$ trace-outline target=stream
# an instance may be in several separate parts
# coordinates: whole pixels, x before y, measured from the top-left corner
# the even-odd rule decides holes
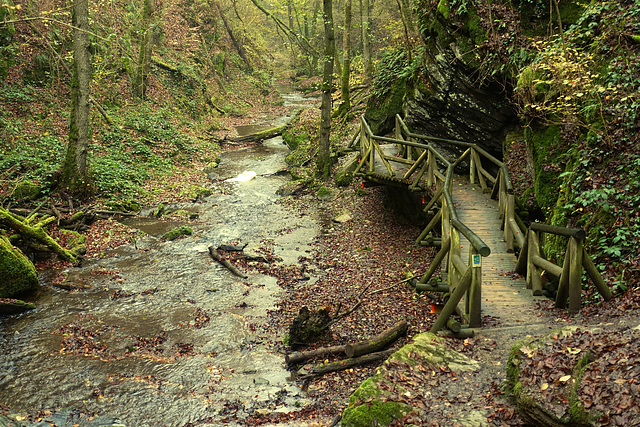
[[[279,136],[257,145],[224,153],[211,185],[213,194],[200,202],[170,206],[193,213],[194,220],[185,224],[169,223],[143,215],[122,222],[146,234],[98,259],[67,270],[67,282],[89,284],[86,291],[70,292],[42,285],[31,299],[39,308],[19,316],[0,318],[0,413],[9,408],[9,416],[0,416],[0,425],[57,426],[145,426],[238,425],[226,422],[226,417],[259,411],[294,411],[306,404],[305,394],[289,377],[283,355],[273,351],[269,340],[257,336],[256,325],[266,320],[267,310],[274,310],[282,291],[273,277],[255,273],[242,280],[211,259],[207,248],[222,245],[246,245],[244,253],[257,253],[267,245],[286,264],[297,264],[299,256],[309,256],[313,239],[319,232],[319,219],[303,216],[278,203],[277,190],[289,179],[277,173],[285,167],[284,157],[290,152]],[[304,107],[310,101],[288,87],[278,87],[287,106]],[[170,242],[158,238],[169,229],[184,224],[192,228],[193,234]],[[256,127],[282,125],[289,117],[267,118]],[[41,411],[42,421],[26,416]]]

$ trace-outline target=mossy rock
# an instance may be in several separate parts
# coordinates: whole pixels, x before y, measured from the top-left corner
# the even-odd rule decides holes
[[[335,197],[335,191],[327,187],[323,186],[318,189],[316,196],[319,200],[324,201],[329,201],[334,199]]]
[[[218,167],[221,161],[222,160],[218,157],[217,157],[206,165],[203,169],[203,173],[209,174],[215,171]]]
[[[4,299],[0,299],[0,315],[10,315],[24,312],[30,310],[37,308],[34,303],[28,303],[24,301],[20,300],[12,299],[6,299],[2,298]],[[0,422],[0,427],[3,426]]]
[[[162,238],[171,241],[176,239],[181,236],[186,235],[192,235],[193,233],[192,229],[190,227],[186,226],[181,226],[171,230],[163,235]]]
[[[138,212],[141,208],[141,204],[134,200],[129,199],[127,200],[123,200],[113,201],[108,204],[110,210],[114,211],[125,212]]]
[[[160,203],[150,214],[150,216],[153,217],[159,218],[165,214],[166,208],[165,204],[164,203]]]
[[[0,276],[2,279],[0,282],[0,298],[8,298],[30,290],[38,284],[38,277],[34,266],[24,254],[18,249],[13,246],[6,237],[0,235]]]
[[[14,190],[13,195],[15,199],[36,199],[40,196],[42,189],[41,185],[28,181],[24,181],[17,184]]]
[[[398,396],[387,391],[388,387],[381,387],[382,384],[388,381],[385,377],[385,372],[390,368],[392,360],[399,360],[415,367],[418,363],[426,363],[436,366],[448,366],[452,371],[479,370],[479,363],[446,347],[445,340],[432,333],[423,333],[414,337],[413,342],[404,346],[390,357],[377,371],[373,376],[364,381],[352,395],[348,406],[342,415],[341,425],[347,427],[367,427],[373,425],[386,426],[412,412],[416,412],[420,410],[397,400]]]

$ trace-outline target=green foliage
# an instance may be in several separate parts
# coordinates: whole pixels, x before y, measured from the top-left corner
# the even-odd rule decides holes
[[[49,192],[57,174],[60,169],[65,151],[66,145],[58,136],[47,135],[29,139],[20,144],[20,149],[18,150],[3,147],[0,159],[0,170],[4,171],[3,175],[3,179],[7,181],[22,180],[26,180],[43,185],[42,191],[45,195]]]

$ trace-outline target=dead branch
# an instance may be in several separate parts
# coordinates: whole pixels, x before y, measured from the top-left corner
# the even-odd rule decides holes
[[[211,257],[213,258],[225,267],[231,272],[235,275],[244,279],[246,279],[248,276],[243,273],[234,266],[227,260],[222,257],[216,250],[213,246],[208,247]]]

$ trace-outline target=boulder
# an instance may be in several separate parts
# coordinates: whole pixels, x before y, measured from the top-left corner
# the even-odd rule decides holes
[[[386,426],[412,412],[425,412],[428,408],[414,407],[406,397],[411,395],[411,391],[399,389],[393,385],[390,379],[394,377],[394,371],[400,366],[403,371],[409,366],[419,371],[424,370],[430,371],[435,368],[444,367],[454,372],[458,372],[470,370],[477,371],[480,367],[479,363],[445,346],[443,338],[431,333],[423,333],[414,337],[413,342],[404,346],[390,357],[377,371],[374,375],[363,382],[350,398],[349,404],[342,416],[341,425],[345,427],[362,427],[374,425]],[[423,383],[419,392],[424,394],[429,392],[429,384]]]
[[[0,235],[0,298],[8,298],[30,290],[38,284],[38,277],[34,266],[24,254],[18,249],[13,246],[6,237]]]

